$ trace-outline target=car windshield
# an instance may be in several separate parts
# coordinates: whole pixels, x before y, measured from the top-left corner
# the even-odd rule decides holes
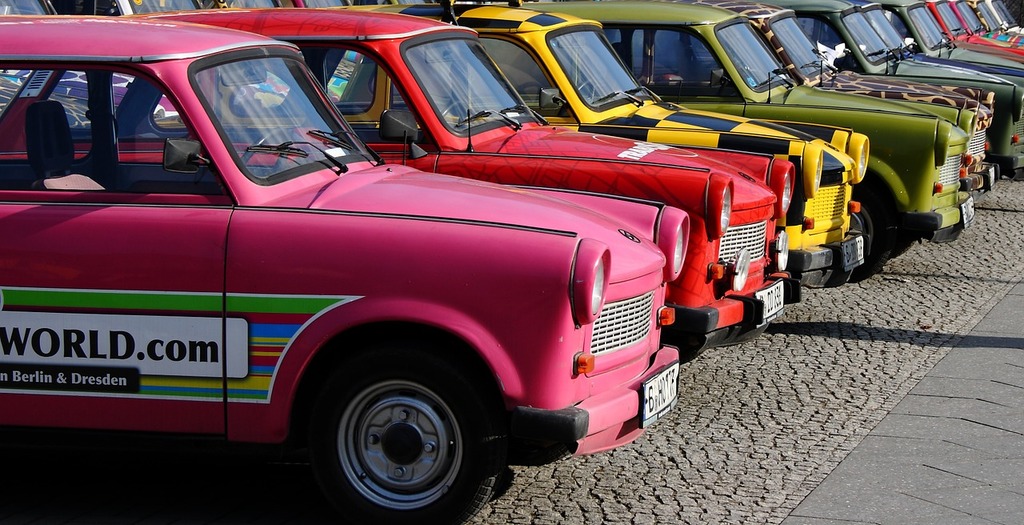
[[[756,91],[765,91],[780,83],[785,83],[789,78],[781,63],[771,52],[749,24],[742,20],[719,28],[715,31],[723,48],[747,86]]]
[[[983,23],[971,7],[965,1],[961,0],[954,4],[957,10],[966,22],[970,30],[975,33],[982,33],[986,31]]]
[[[270,184],[329,167],[343,173],[346,163],[372,159],[372,155],[361,144],[343,121],[337,119],[311,84],[300,61],[278,57],[263,57],[218,64],[194,73],[193,82],[212,120],[235,157],[239,168],[251,179],[260,184]]]
[[[921,40],[920,44],[926,49],[931,50],[935,50],[939,48],[943,45],[944,41],[943,33],[937,22],[928,9],[924,5],[919,5],[908,10],[909,17],[914,25]]]
[[[861,52],[867,59],[870,63],[879,63],[886,60],[886,52],[890,49],[875,30],[862,12],[856,11],[845,15],[842,19],[854,42]]]
[[[639,96],[646,96],[644,88],[640,86],[629,70],[621,62],[602,33],[587,29],[558,34],[549,38],[549,46],[558,64],[583,102],[592,109],[611,104],[618,106],[635,103]]]
[[[42,15],[49,14],[43,4],[42,0],[0,0],[0,15]]]
[[[822,66],[822,59],[818,54],[815,46],[801,29],[795,17],[786,17],[775,21],[771,25],[771,29],[801,74],[808,78],[817,78],[820,74]]]
[[[953,8],[950,4],[944,2],[935,4],[938,13],[946,27],[953,35],[961,35],[966,33],[965,29],[962,25]]]
[[[981,12],[982,16],[988,21],[991,29],[994,30],[1003,25],[1003,21],[1000,18],[987,2],[979,1],[976,5]]]
[[[993,0],[992,4],[1004,22],[1009,25],[1016,25],[1018,24],[1010,23],[1016,19],[1013,14],[1009,11],[1008,7],[1000,0]]]
[[[479,42],[463,38],[450,38],[442,40],[432,40],[408,48],[404,54],[408,67],[413,73],[435,112],[448,128],[460,134],[478,126],[496,123],[507,123],[510,117],[517,125],[520,119],[533,119],[522,100],[488,57]]]
[[[888,50],[901,49],[904,45],[904,38],[894,24],[894,19],[900,21],[899,17],[893,13],[877,8],[872,9],[867,9],[862,12],[865,18],[884,43]]]

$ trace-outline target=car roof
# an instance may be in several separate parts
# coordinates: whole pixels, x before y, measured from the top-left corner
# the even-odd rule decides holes
[[[599,19],[620,22],[641,22],[650,24],[693,25],[715,25],[721,22],[739,17],[736,13],[717,7],[704,4],[669,2],[632,1],[608,1],[604,2],[576,2],[528,4],[528,8],[539,8],[545,11],[569,13],[581,17],[595,16]]]
[[[130,17],[74,16],[53,15],[49,16],[26,16],[0,17],[0,38],[4,43],[0,48],[0,60],[53,60],[83,62],[100,61],[111,62],[147,62],[201,56],[214,52],[247,47],[274,45],[286,45],[258,35],[238,31],[167,21],[148,20]]]
[[[781,7],[773,4],[746,0],[697,0],[697,3],[714,6],[727,9],[752,19],[765,18],[770,18],[784,12],[792,12],[791,9]]]
[[[854,4],[845,0],[786,0],[778,3],[784,7],[799,11],[826,13],[831,12],[841,12],[854,7]]]
[[[155,14],[146,19],[170,19],[203,23],[215,23],[223,27],[257,32],[261,34],[290,40],[321,39],[328,35],[331,39],[374,40],[401,38],[432,32],[457,31],[476,32],[469,29],[442,23],[435,20],[404,15],[352,9],[315,9],[311,8],[295,9],[268,8],[264,9],[228,9],[185,11]]]

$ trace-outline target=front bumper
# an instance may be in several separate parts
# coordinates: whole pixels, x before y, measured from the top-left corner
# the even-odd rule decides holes
[[[990,162],[982,162],[976,167],[964,178],[960,179],[960,190],[973,193],[977,195],[991,191],[999,177],[1000,170],[998,165]]]
[[[794,250],[790,252],[787,270],[805,286],[816,287],[833,287],[841,285],[847,282],[854,268],[863,265],[866,241],[863,235],[858,232],[850,232],[843,241],[831,243],[806,250]]]
[[[622,446],[636,439],[645,430],[640,428],[641,399],[643,383],[679,361],[679,350],[670,346],[664,346],[652,356],[650,365],[643,374],[626,384],[595,394],[576,405],[560,409],[548,410],[519,405],[512,410],[510,424],[510,434],[512,438],[549,443],[564,443],[576,455],[590,454]]]
[[[972,225],[974,217],[974,198],[972,194],[965,192],[960,192],[957,205],[929,212],[907,212],[902,215],[901,223],[903,229],[914,237],[936,242],[948,242],[957,239],[961,233]]]
[[[783,293],[783,304],[794,304],[801,301],[800,281],[786,272],[779,272],[770,275],[761,289],[747,295],[730,295],[702,307],[689,307],[673,304],[669,304],[676,312],[676,322],[662,329],[662,342],[689,352],[697,353],[711,347],[739,343],[755,337],[767,325],[764,302],[756,297],[757,292],[768,290],[778,281],[782,281]],[[734,321],[722,321],[726,319]]]

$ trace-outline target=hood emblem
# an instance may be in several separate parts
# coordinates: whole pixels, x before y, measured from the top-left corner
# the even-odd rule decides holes
[[[640,243],[642,241],[637,236],[628,231],[624,229],[619,229],[618,232],[628,239],[636,243]]]

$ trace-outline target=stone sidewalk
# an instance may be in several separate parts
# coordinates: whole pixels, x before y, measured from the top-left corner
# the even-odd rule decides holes
[[[1017,283],[952,349],[784,521],[782,525],[933,524],[1024,524],[1024,336],[1024,284]]]

